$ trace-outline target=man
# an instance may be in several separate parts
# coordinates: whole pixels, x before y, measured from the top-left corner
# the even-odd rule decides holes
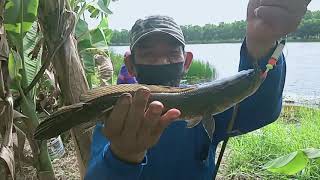
[[[136,78],[130,74],[129,73],[125,65],[126,64],[123,64],[120,69],[117,81],[117,84],[133,84],[137,83]],[[130,58],[128,57],[132,54],[131,53],[127,51],[124,55],[124,59]]]
[[[93,136],[92,151],[92,156],[85,179],[133,179],[156,179],[212,179],[214,167],[214,160],[217,144],[228,137],[239,135],[258,129],[276,120],[281,110],[283,90],[286,72],[284,56],[281,55],[276,67],[269,73],[267,78],[255,94],[243,101],[240,105],[232,133],[227,133],[227,127],[232,115],[232,108],[215,116],[215,130],[211,141],[201,123],[195,127],[190,129],[185,128],[185,121],[175,121],[181,113],[178,109],[171,109],[162,115],[163,106],[162,102],[153,102],[146,106],[150,93],[147,88],[138,90],[133,97],[129,94],[123,94],[115,106],[110,116],[105,119],[106,126],[97,125]],[[136,77],[139,83],[178,86],[182,76],[188,69],[192,61],[192,53],[184,51],[185,42],[180,28],[171,18],[162,16],[154,16],[137,21],[130,31],[131,42],[130,49],[132,53],[125,61],[129,72]],[[252,68],[254,61],[258,63],[263,70],[275,48],[275,42],[285,35],[296,29],[306,10],[307,3],[302,0],[250,0],[247,15],[247,30],[246,39],[241,48],[239,70]]]

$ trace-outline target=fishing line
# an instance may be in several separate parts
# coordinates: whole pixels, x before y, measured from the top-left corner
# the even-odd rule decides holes
[[[220,166],[221,164],[222,159],[228,142],[229,138],[228,136],[223,142],[219,155],[217,162],[215,166],[213,177],[213,180],[215,180]],[[238,113],[239,105],[240,104],[236,104],[233,110],[233,111],[232,117],[228,125],[227,132],[231,132],[233,128],[235,121],[236,118]]]

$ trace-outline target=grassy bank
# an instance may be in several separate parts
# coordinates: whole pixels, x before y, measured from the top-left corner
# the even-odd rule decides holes
[[[226,163],[225,173],[223,172],[224,176],[228,179],[238,178],[251,179],[320,179],[320,160],[314,161],[308,165],[304,172],[293,176],[288,176],[272,173],[265,170],[261,167],[267,162],[283,155],[285,155],[300,149],[311,148],[320,148],[320,110],[301,107],[288,106],[284,108],[280,117],[276,122],[255,132],[232,139],[229,145],[229,154]]]

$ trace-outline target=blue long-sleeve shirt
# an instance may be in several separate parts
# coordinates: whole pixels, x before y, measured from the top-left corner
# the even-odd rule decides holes
[[[145,158],[141,164],[129,164],[118,159],[114,156],[109,147],[109,142],[101,132],[102,125],[97,125],[94,132],[91,150],[91,158],[85,179],[88,180],[94,179],[127,180],[173,180],[177,179],[194,180],[211,180],[215,166],[214,162],[217,144],[228,137],[244,134],[260,128],[273,122],[277,119],[280,113],[282,104],[282,94],[285,80],[286,70],[285,59],[282,54],[275,68],[269,72],[267,78],[260,87],[257,92],[240,103],[239,109],[232,133],[227,134],[227,127],[232,115],[232,108],[214,116],[215,122],[215,131],[211,142],[201,123],[195,127],[190,129],[185,127],[186,123],[183,121],[178,121],[173,123],[166,128],[157,144],[147,151]],[[247,51],[246,45],[244,42],[241,48],[239,70],[243,70],[253,68],[252,61]],[[259,61],[260,68],[264,69],[272,53]]]

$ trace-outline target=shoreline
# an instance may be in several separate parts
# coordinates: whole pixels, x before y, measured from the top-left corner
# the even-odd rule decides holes
[[[295,97],[289,96],[285,96],[284,94],[283,98],[282,103],[283,101],[283,106],[300,106],[314,108],[320,108],[320,97],[309,98],[305,97],[301,97],[297,96]]]
[[[242,40],[221,40],[219,41],[210,41],[206,42],[200,41],[190,41],[186,43],[187,45],[192,44],[215,44],[232,43],[241,43],[244,41]],[[298,42],[304,43],[306,43],[311,42],[309,43],[316,42],[320,42],[320,39],[312,39],[298,40],[290,39],[286,41],[289,42],[295,42],[300,43]],[[131,44],[127,43],[110,43],[109,46],[128,46]]]

